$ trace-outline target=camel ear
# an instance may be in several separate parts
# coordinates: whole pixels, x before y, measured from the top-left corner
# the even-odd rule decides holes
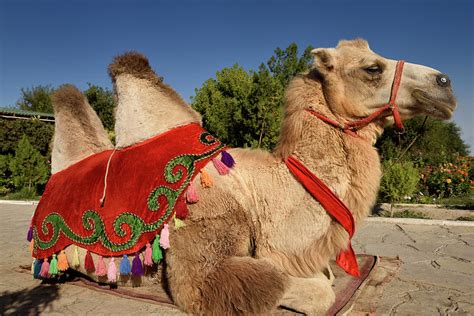
[[[333,51],[330,49],[322,48],[312,49],[311,53],[315,56],[315,60],[314,64],[317,69],[323,74],[331,71],[334,69],[334,60]]]

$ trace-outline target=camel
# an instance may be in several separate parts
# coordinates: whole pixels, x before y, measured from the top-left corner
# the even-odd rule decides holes
[[[179,229],[170,226],[170,248],[165,252],[166,282],[167,290],[175,304],[185,312],[203,315],[268,314],[279,305],[310,315],[323,315],[335,300],[328,263],[348,247],[349,235],[305,189],[290,172],[284,161],[294,156],[322,180],[349,207],[357,228],[375,203],[381,175],[379,156],[374,145],[384,128],[397,122],[390,111],[385,111],[370,122],[358,128],[356,137],[352,129],[349,134],[310,113],[315,112],[340,125],[368,117],[388,102],[398,61],[385,58],[373,52],[365,40],[341,40],[336,48],[313,49],[314,65],[309,72],[295,76],[285,90],[284,115],[279,143],[272,153],[256,149],[233,148],[228,150],[235,160],[235,166],[228,175],[222,177],[210,163],[203,169],[213,178],[214,184],[211,188],[196,187],[200,202],[189,205],[189,216],[184,220],[185,226]],[[201,124],[201,118],[177,93],[156,75],[143,55],[131,52],[116,57],[109,69],[117,99],[115,132],[117,149],[125,148],[180,126],[192,123]],[[52,173],[58,173],[91,154],[113,148],[100,121],[80,92],[72,86],[64,86],[56,92],[53,101],[56,118],[56,126],[52,156]],[[405,120],[421,114],[441,119],[450,119],[456,105],[448,77],[434,69],[420,65],[405,63],[396,101],[400,118]],[[70,259],[73,251],[69,246],[65,252]],[[85,273],[82,265],[78,270]]]

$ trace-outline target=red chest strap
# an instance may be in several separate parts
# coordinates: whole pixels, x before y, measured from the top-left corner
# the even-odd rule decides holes
[[[347,249],[339,253],[336,260],[337,264],[349,274],[358,277],[360,274],[357,261],[350,241],[355,231],[355,225],[353,216],[347,207],[325,183],[309,170],[298,160],[294,156],[289,156],[285,162],[289,170],[295,177],[311,195],[316,200],[320,203],[323,208],[349,233],[349,243]]]

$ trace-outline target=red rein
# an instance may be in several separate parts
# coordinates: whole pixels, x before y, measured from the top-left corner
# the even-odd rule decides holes
[[[315,111],[307,109],[309,113],[330,125],[340,129],[344,132],[352,136],[357,136],[357,130],[367,125],[376,119],[388,110],[391,110],[394,121],[396,127],[398,131],[403,131],[404,128],[396,102],[396,99],[401,80],[404,65],[404,61],[400,60],[397,63],[391,90],[391,94],[389,102],[375,112],[368,116],[362,119],[355,121],[348,122],[343,124],[330,119],[323,115]]]

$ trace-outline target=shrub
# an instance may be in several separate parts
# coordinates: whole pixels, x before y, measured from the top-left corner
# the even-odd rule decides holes
[[[474,178],[472,164],[468,157],[461,157],[452,163],[446,163],[436,166],[427,166],[423,171],[422,176],[422,183],[426,192],[430,195],[440,198],[444,198],[461,196],[467,194],[474,184]]]
[[[383,201],[392,203],[399,202],[403,197],[412,195],[417,188],[419,178],[419,172],[412,162],[393,162],[390,160],[383,162],[383,176],[381,181],[380,194]]]

